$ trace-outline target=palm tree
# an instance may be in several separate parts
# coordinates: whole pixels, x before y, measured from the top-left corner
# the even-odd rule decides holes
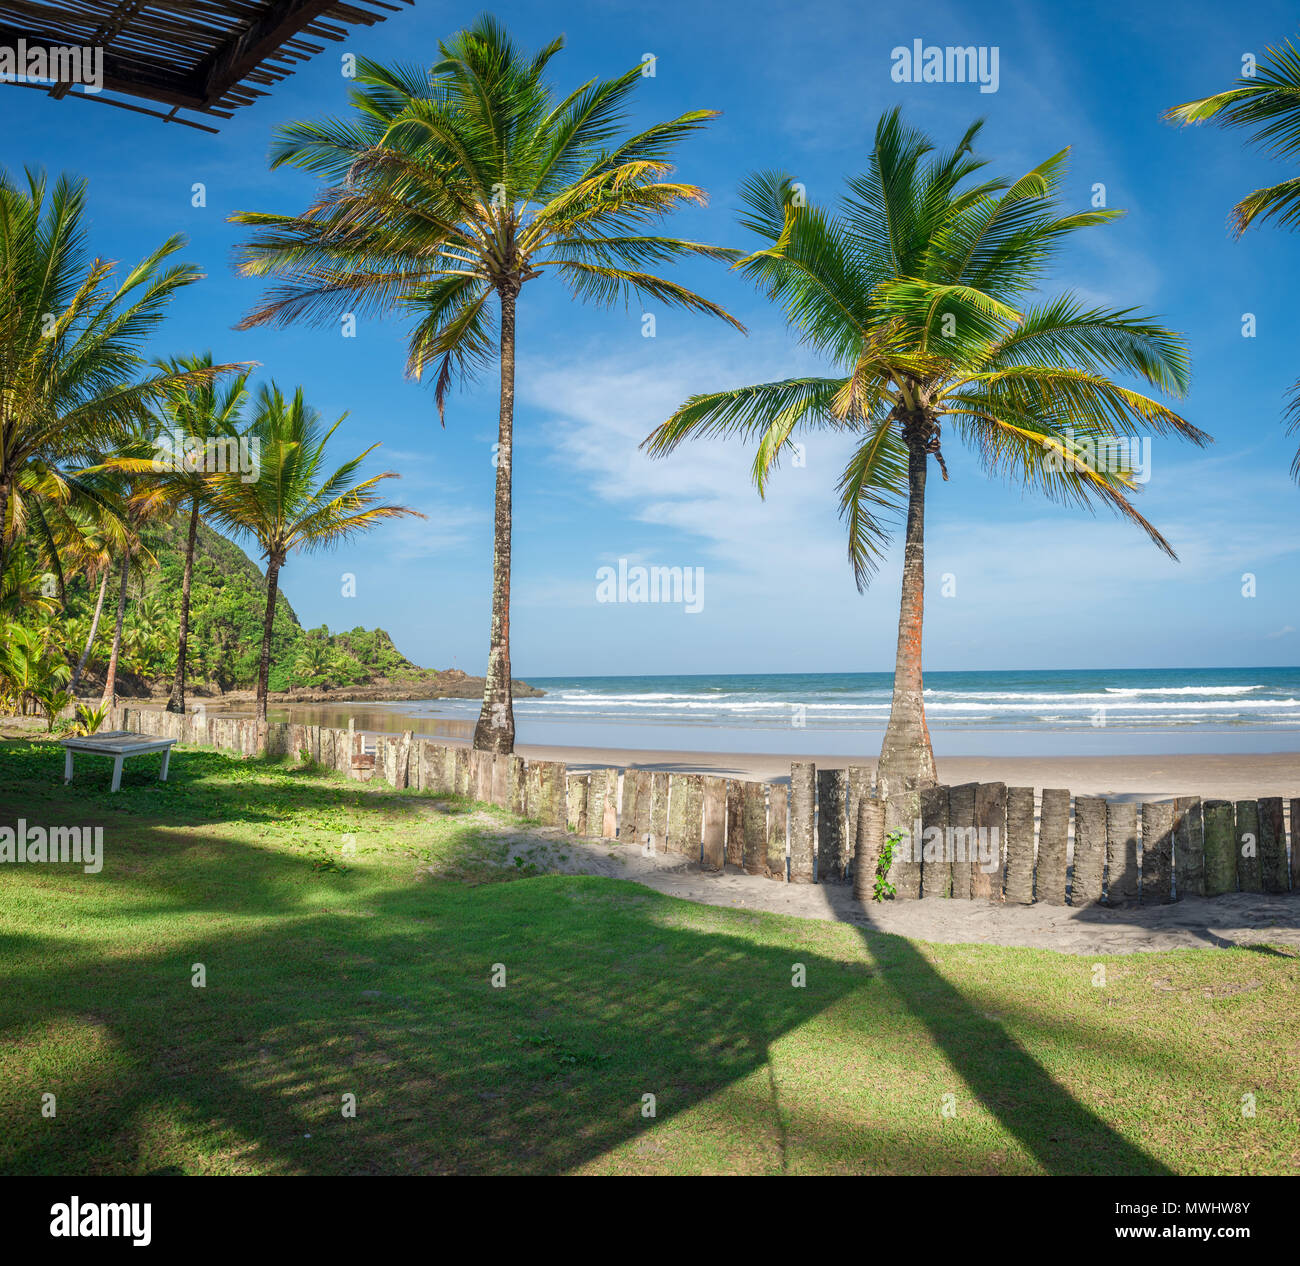
[[[156,557],[144,546],[140,531],[144,516],[138,510],[131,515],[129,532],[122,550],[118,599],[114,631],[106,676],[100,703],[112,709],[117,703],[116,684],[123,643],[129,584],[132,571],[142,574],[146,567],[156,565]]]
[[[25,714],[29,702],[39,702],[43,696],[52,703],[52,695],[67,681],[69,670],[60,649],[50,640],[56,629],[50,624],[42,629],[11,623],[3,627],[3,636],[0,640],[0,692],[9,697],[20,714]],[[60,710],[69,700],[63,699],[53,712]]]
[[[261,546],[266,563],[267,597],[257,690],[257,718],[266,720],[270,655],[279,573],[291,551],[324,549],[393,517],[418,512],[379,501],[375,489],[382,480],[398,477],[391,471],[360,480],[359,467],[378,443],[327,474],[325,447],[347,414],[325,430],[319,413],[306,404],[300,387],[289,401],[273,383],[259,392],[246,434],[259,450],[259,477],[244,481],[236,471],[213,478],[209,506],[215,522],[234,531],[250,533]]]
[[[576,299],[608,306],[635,296],[737,322],[715,304],[648,269],[683,257],[734,258],[727,250],[645,232],[682,204],[705,202],[702,189],[667,179],[674,146],[717,114],[702,109],[627,135],[626,108],[644,67],[607,80],[591,80],[560,98],[543,74],[564,40],[556,39],[533,56],[521,51],[491,16],[440,44],[441,59],[426,73],[358,62],[352,119],[291,123],[280,130],[272,165],[295,165],[333,182],[303,215],[239,214],[233,219],[258,230],[241,254],[244,274],[285,279],[244,321],[244,327],[306,319],[337,325],[342,304],[354,312],[397,313],[415,320],[408,344],[407,373],[418,378],[431,371],[440,419],[451,384],[471,379],[495,360],[500,374],[490,646],[482,709],[473,740],[477,748],[509,753],[514,741],[509,632],[512,511],[512,466],[517,304],[523,286],[553,270]]]
[[[185,683],[193,564],[200,513],[207,500],[216,464],[227,464],[230,447],[238,442],[249,369],[220,385],[211,378],[179,382],[165,389],[157,415],[159,451],[151,457],[112,457],[106,465],[137,476],[142,485],[137,496],[150,511],[173,511],[184,504],[189,512],[182,581],[175,671],[166,710],[181,713],[185,711]],[[156,369],[173,377],[208,373],[216,369],[210,352],[202,356],[156,363]]]
[[[1300,159],[1300,52],[1288,41],[1280,48],[1270,48],[1258,60],[1254,76],[1241,75],[1230,89],[1171,108],[1164,118],[1182,126],[1210,121],[1227,128],[1248,129],[1250,141],[1283,159]],[[1232,211],[1233,236],[1240,237],[1250,226],[1272,220],[1294,231],[1300,224],[1300,175],[1256,190],[1238,202]],[[1286,414],[1288,435],[1300,431],[1300,380],[1291,386]],[[1291,465],[1291,476],[1300,483],[1300,447]]]
[[[1181,338],[1134,311],[1089,308],[1070,294],[1022,305],[1041,280],[1058,245],[1070,234],[1120,214],[1106,209],[1059,215],[1056,202],[1066,153],[1056,154],[1016,180],[971,178],[985,165],[972,150],[981,125],[973,125],[950,154],[936,154],[929,138],[904,126],[896,109],[881,117],[867,171],[849,182],[837,214],[805,203],[786,177],[772,173],[751,176],[742,188],[743,223],[763,244],[736,264],[778,303],[801,340],[833,364],[831,375],[797,378],[693,396],[644,442],[653,455],[667,454],[689,436],[734,435],[758,437],[753,473],[760,495],[794,434],[802,428],[828,428],[854,435],[856,446],[838,486],[858,589],[866,588],[892,535],[892,520],[906,510],[903,573],[892,706],[878,769],[886,792],[933,784],[935,767],[924,710],[921,670],[925,499],[928,460],[933,455],[947,480],[940,440],[941,423],[948,421],[990,474],[1007,474],[1056,501],[1105,505],[1139,525],[1166,554],[1174,551],[1127,499],[1136,486],[1129,460],[1089,461],[1097,443],[1152,430],[1203,442],[1210,438],[1160,403],[1112,381],[1110,372],[1134,375],[1175,396],[1187,387],[1189,361]]]
[[[25,529],[31,502],[24,494],[22,474],[32,461],[44,462],[44,473],[55,478],[62,463],[82,457],[86,448],[106,448],[146,418],[150,403],[164,387],[182,379],[167,373],[134,378],[144,364],[138,350],[161,321],[176,290],[202,277],[192,264],[167,264],[185,241],[175,234],[119,279],[113,262],[86,257],[85,183],[63,175],[49,191],[44,175],[29,171],[22,189],[0,170],[0,574],[13,542]]]

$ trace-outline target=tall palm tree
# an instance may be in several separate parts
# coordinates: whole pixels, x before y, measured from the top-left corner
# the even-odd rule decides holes
[[[1212,122],[1226,128],[1247,129],[1250,141],[1281,159],[1300,159],[1300,53],[1289,40],[1280,48],[1269,48],[1257,62],[1254,76],[1241,75],[1230,89],[1171,108],[1164,116],[1168,121],[1184,125]],[[1232,210],[1233,235],[1239,238],[1249,227],[1272,220],[1293,231],[1300,227],[1300,175],[1256,190],[1238,202]],[[1286,415],[1288,435],[1300,431],[1300,380],[1291,387]],[[1300,483],[1300,447],[1291,465],[1291,476]]]
[[[20,475],[31,462],[39,460],[55,475],[65,461],[81,459],[86,447],[106,448],[146,418],[151,401],[178,376],[161,372],[137,377],[145,363],[138,350],[160,323],[175,292],[202,277],[194,265],[167,263],[185,242],[176,234],[117,279],[113,261],[88,258],[86,247],[86,183],[64,175],[49,190],[44,174],[28,171],[21,187],[0,170],[0,573],[14,538],[23,532],[30,511]]]
[[[1090,309],[1072,295],[1029,302],[1060,243],[1076,230],[1103,223],[1120,213],[1104,209],[1060,215],[1056,202],[1066,153],[1054,155],[1016,180],[974,178],[985,164],[972,151],[981,125],[971,126],[951,153],[937,154],[927,136],[905,127],[896,109],[880,118],[867,171],[850,181],[836,213],[803,203],[786,176],[770,173],[751,176],[742,188],[743,225],[758,236],[762,246],[736,264],[781,306],[792,329],[833,366],[829,375],[797,378],[692,396],[644,442],[652,454],[665,455],[690,436],[735,435],[758,438],[753,473],[760,495],[797,430],[826,427],[854,436],[856,447],[839,481],[840,507],[848,527],[849,555],[860,591],[867,586],[892,536],[892,521],[906,509],[902,584],[892,705],[878,770],[886,791],[932,784],[936,771],[924,710],[922,676],[925,499],[928,462],[933,455],[947,479],[940,440],[945,421],[990,473],[1007,475],[1057,501],[1105,505],[1139,525],[1166,554],[1174,551],[1127,499],[1136,486],[1129,460],[1090,461],[1098,443],[1151,430],[1203,442],[1210,438],[1165,406],[1110,379],[1112,371],[1141,378],[1168,394],[1182,394],[1188,381],[1188,360],[1181,337],[1131,310]]]
[[[121,501],[126,530],[121,551],[119,588],[114,631],[101,703],[111,708],[117,705],[116,687],[123,640],[130,578],[133,571],[142,576],[147,569],[157,565],[157,559],[144,544],[143,529],[146,522],[162,513],[159,506],[135,495],[139,490],[138,477],[119,474],[122,487]],[[137,440],[123,450],[129,455],[140,456],[145,448],[144,442]],[[106,467],[98,467],[94,473],[109,473]]]
[[[358,469],[377,443],[329,473],[326,463],[326,446],[347,414],[326,429],[318,412],[306,404],[300,387],[289,401],[274,383],[259,391],[246,434],[259,448],[259,477],[244,481],[237,472],[214,477],[208,506],[215,521],[223,527],[252,535],[261,547],[266,563],[267,597],[257,690],[257,719],[266,720],[270,653],[280,571],[290,552],[327,548],[376,525],[382,520],[418,512],[379,501],[376,488],[381,481],[397,477],[392,471],[361,480]]]
[[[701,188],[668,179],[673,148],[717,113],[699,109],[628,135],[625,115],[643,66],[608,80],[593,79],[560,98],[545,77],[546,66],[564,44],[558,38],[532,56],[517,47],[494,18],[485,17],[440,45],[441,59],[426,73],[359,62],[351,119],[289,123],[273,148],[273,165],[295,165],[333,182],[302,216],[240,214],[233,219],[258,230],[241,254],[244,274],[284,278],[243,326],[308,319],[336,325],[343,304],[355,312],[394,313],[413,319],[406,371],[415,378],[431,371],[440,418],[452,383],[471,379],[496,359],[500,376],[490,646],[482,709],[473,744],[480,749],[510,752],[514,741],[509,639],[516,313],[522,286],[553,270],[576,299],[607,306],[637,297],[737,322],[717,305],[650,270],[664,263],[693,256],[729,260],[731,251],[647,232],[681,204],[705,202]]]
[[[234,453],[226,450],[239,441],[249,368],[220,384],[211,377],[178,381],[164,391],[157,413],[156,444],[163,446],[148,458],[121,456],[110,458],[107,465],[136,476],[140,486],[137,498],[150,511],[173,511],[184,505],[189,509],[180,603],[176,666],[166,710],[181,713],[185,711],[185,684],[193,565],[200,514],[208,498],[217,464],[227,464]],[[215,370],[211,352],[201,356],[156,362],[156,369],[175,378]]]

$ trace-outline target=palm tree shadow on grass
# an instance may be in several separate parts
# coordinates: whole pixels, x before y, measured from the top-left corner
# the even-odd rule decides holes
[[[773,1044],[863,986],[861,966],[799,950],[808,968],[808,988],[790,989],[791,948],[683,925],[672,905],[636,885],[595,878],[554,878],[480,887],[404,882],[376,889],[363,875],[319,874],[310,859],[212,837],[191,820],[183,833],[132,818],[155,808],[153,794],[112,814],[131,837],[103,873],[84,882],[121,888],[120,914],[145,929],[139,944],[101,956],[70,936],[27,930],[0,940],[0,1035],[16,1041],[71,1028],[85,1049],[49,1087],[31,1078],[0,1096],[0,1172],[155,1172],[177,1162],[165,1140],[183,1131],[230,1167],[280,1173],[553,1172],[581,1166],[653,1129],[640,1114],[641,1095],[655,1093],[661,1122],[768,1067],[769,1097],[753,1120],[784,1169],[791,1141],[800,1150],[838,1128],[834,1119],[786,1122],[771,1069]],[[1000,1024],[975,1007],[906,939],[858,928],[882,980],[923,1024],[980,1101],[1048,1172],[1164,1173],[1165,1168],[1073,1099]],[[892,1173],[952,1169],[953,1155],[904,1131],[886,1145]],[[268,816],[236,787],[220,790],[214,809],[255,822]],[[153,949],[147,920],[184,917],[185,933]],[[47,1088],[60,1095],[58,1124],[43,1125],[31,1106]],[[350,899],[328,910],[313,898],[322,885]],[[0,809],[31,807],[31,796],[11,797],[0,787]],[[507,988],[492,989],[488,975],[498,961],[506,967]],[[342,1118],[341,1095],[358,1095],[358,1117]],[[207,989],[190,986],[193,963],[208,967]],[[871,1058],[872,1032],[858,1034],[863,1059]],[[67,910],[83,919],[72,889]]]
[[[1051,1174],[1080,1173],[1080,1159],[1087,1157],[1089,1170],[1110,1174],[1168,1174],[1174,1172],[1119,1133],[1069,1094],[998,1021],[975,1006],[933,966],[918,947],[906,938],[853,924],[871,953],[882,965],[882,977],[912,1014],[917,1017],[983,1107]]]
[[[632,885],[596,879],[550,878],[470,888],[436,882],[375,888],[363,875],[320,874],[302,859],[192,834],[184,841],[148,828],[138,831],[137,856],[170,849],[192,860],[114,882],[143,895],[140,942],[104,955],[65,933],[10,937],[0,964],[0,1034],[6,1042],[30,1043],[45,1071],[22,1071],[0,1095],[0,1173],[154,1173],[218,1156],[217,1169],[277,1173],[559,1173],[600,1157],[764,1067],[771,1044],[862,984],[843,963],[806,954],[814,987],[790,989],[790,949],[677,925],[661,898]],[[183,933],[159,949],[146,921],[168,913],[185,921]],[[325,912],[312,895],[323,885],[355,893],[355,900]],[[242,871],[250,883],[242,897],[220,881],[220,870]],[[41,1119],[40,1095],[57,1094],[58,1117]],[[507,987],[491,987],[493,964],[505,964]],[[657,1098],[657,1119],[640,1115],[646,1093]],[[192,987],[193,964],[205,964],[206,988]],[[355,1119],[340,1112],[348,1093],[358,1099]]]

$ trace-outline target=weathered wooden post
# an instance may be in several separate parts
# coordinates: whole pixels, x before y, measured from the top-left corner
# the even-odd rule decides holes
[[[1178,898],[1205,895],[1205,874],[1202,811],[1199,796],[1174,799],[1174,884]]]
[[[885,836],[885,803],[874,796],[863,796],[858,804],[857,850],[854,860],[852,892],[855,899],[864,904],[873,901],[877,867]]]
[[[942,786],[932,786],[921,789],[920,804],[923,855],[922,872],[922,896],[927,899],[941,899],[950,897],[952,882],[952,860],[949,827],[949,788]]]
[[[744,783],[740,780],[727,780],[725,813],[726,819],[726,863],[738,867],[742,867],[745,843],[744,816]]]
[[[1107,801],[1107,903],[1111,905],[1124,905],[1139,902],[1140,892],[1139,845],[1137,827],[1138,813],[1136,804],[1129,802]]]
[[[1036,898],[1048,904],[1062,906],[1066,904],[1067,855],[1070,815],[1070,794],[1068,789],[1045,789],[1041,797],[1038,854],[1036,872]]]
[[[727,799],[727,781],[722,777],[707,776],[702,779],[702,826],[703,834],[702,857],[704,867],[716,871],[722,871],[725,860],[726,809]]]
[[[652,801],[651,789],[652,785],[652,773],[647,770],[636,770],[634,777],[636,788],[636,808],[633,826],[635,842],[644,848],[651,829],[650,825]]]
[[[952,842],[951,872],[952,876],[952,897],[956,899],[970,899],[972,895],[972,859],[976,854],[976,795],[978,784],[968,783],[949,788],[949,836]]]
[[[1035,800],[1033,787],[1009,787],[1007,791],[1006,810],[1006,862],[1005,895],[1007,901],[1022,904],[1032,904],[1034,899],[1035,837]]]
[[[607,768],[604,772],[604,815],[601,821],[601,836],[607,840],[616,840],[619,835],[619,770]]]
[[[484,750],[474,750],[471,755],[474,784],[473,795],[476,800],[482,803],[491,803],[495,757],[495,753]]]
[[[526,762],[523,757],[513,755],[509,758],[508,797],[510,811],[518,817],[527,817],[527,775]]]
[[[670,786],[670,774],[656,771],[652,773],[651,792],[651,802],[649,831],[654,852],[667,852],[667,826]]]
[[[607,782],[604,770],[595,770],[590,772],[587,808],[587,834],[591,836],[600,836],[603,827]]]
[[[1204,826],[1205,895],[1211,897],[1236,891],[1237,869],[1234,842],[1234,815],[1232,802],[1221,800],[1205,800],[1202,805]]]
[[[1166,904],[1172,901],[1172,880],[1174,813],[1174,802],[1167,801],[1142,804],[1142,864],[1141,899],[1143,904]]]
[[[702,825],[702,781],[699,775],[675,774],[670,776],[670,787],[668,837],[669,851],[677,852],[694,861],[700,861]]]
[[[567,778],[567,818],[566,822],[567,828],[580,836],[588,835],[589,774],[569,774]]]
[[[410,731],[405,731],[400,734],[396,747],[396,779],[393,786],[403,789],[408,788],[411,784],[410,770],[411,764],[411,750],[414,734]],[[319,743],[320,728],[316,726],[314,732],[317,743]]]
[[[627,769],[623,773],[622,783],[620,821],[620,842],[627,843],[634,839],[637,816],[637,805],[639,786],[635,770]]]
[[[421,745],[421,759],[424,769],[422,777],[424,789],[435,794],[444,794],[450,790],[446,777],[446,749],[441,745],[427,741]]]
[[[842,769],[822,769],[817,771],[817,881],[822,883],[843,881],[846,873],[845,842],[845,824],[847,781],[846,771]]]
[[[977,854],[971,868],[971,898],[983,898],[1001,901],[1003,893],[1002,848],[1006,830],[1006,784],[998,782],[978,784],[976,791],[976,833]]]
[[[539,786],[538,803],[534,806],[530,798],[530,811],[547,825],[565,829],[567,816],[566,803],[567,769],[563,762],[537,761],[532,764],[539,771]],[[589,811],[589,828],[595,825],[591,820]]]
[[[791,764],[790,803],[790,882],[795,883],[812,883],[814,877],[815,775],[815,765],[804,762],[796,762]]]
[[[1262,870],[1260,854],[1260,818],[1258,802],[1253,800],[1235,802],[1235,840],[1237,860],[1237,877],[1241,892],[1263,892]]]
[[[865,765],[850,765],[847,770],[847,797],[846,830],[844,854],[846,862],[846,873],[851,874],[853,860],[856,854],[857,807],[863,795],[871,795],[873,787],[872,769]]]
[[[787,787],[781,784],[771,783],[769,787],[769,809],[766,866],[768,876],[782,882],[787,881],[787,844],[789,791]]]
[[[1292,798],[1290,802],[1290,863],[1291,891],[1300,893],[1300,798]]]
[[[747,874],[765,875],[767,871],[766,859],[767,839],[766,784],[755,782],[744,782],[743,790],[744,845],[742,855],[742,865]]]
[[[1259,828],[1259,852],[1263,889],[1266,893],[1285,893],[1288,889],[1286,838],[1284,820],[1284,805],[1282,797],[1266,797],[1258,800]]]
[[[493,805],[506,810],[510,810],[510,766],[513,756],[506,753],[494,753],[492,763],[490,800]]]
[[[922,861],[918,851],[922,847],[920,835],[920,792],[914,790],[894,792],[885,799],[885,833],[899,832],[901,836],[892,859],[888,880],[895,886],[895,900],[919,899],[921,892]]]
[[[1102,897],[1103,875],[1106,853],[1107,827],[1107,802],[1103,797],[1075,797],[1074,861],[1070,895],[1070,906],[1078,907],[1099,903]]]

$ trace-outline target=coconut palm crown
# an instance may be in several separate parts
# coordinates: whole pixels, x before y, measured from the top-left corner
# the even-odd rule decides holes
[[[758,441],[751,473],[760,492],[800,431],[820,428],[853,435],[856,446],[839,480],[840,507],[848,528],[848,551],[860,590],[870,582],[901,518],[905,521],[905,550],[893,700],[879,771],[885,789],[908,789],[935,782],[935,769],[921,693],[925,489],[930,457],[946,472],[942,429],[970,448],[984,469],[1063,502],[1105,507],[1132,521],[1171,557],[1173,549],[1129,501],[1137,486],[1125,439],[1152,433],[1178,435],[1200,445],[1210,438],[1167,406],[1116,381],[1111,374],[1141,379],[1167,395],[1180,396],[1188,386],[1188,358],[1182,338],[1136,310],[1092,307],[1070,294],[1044,298],[1036,293],[1058,248],[1076,231],[1107,223],[1122,212],[1102,208],[1063,213],[1057,207],[1067,152],[1056,154],[1016,179],[988,178],[973,148],[982,125],[974,124],[950,152],[941,153],[894,110],[880,118],[867,170],[851,180],[835,211],[807,203],[801,189],[780,173],[755,174],[742,186],[743,224],[762,244],[736,264],[781,308],[792,330],[831,365],[831,372],[696,395],[687,401],[644,442],[651,453],[664,456],[689,437],[731,435]]]
[[[670,179],[673,148],[717,114],[698,109],[632,134],[626,129],[626,110],[646,68],[642,63],[613,79],[592,79],[561,97],[546,79],[547,64],[564,47],[561,37],[532,55],[519,48],[495,20],[486,16],[440,45],[440,58],[430,69],[390,68],[359,60],[350,118],[285,125],[272,150],[273,165],[298,166],[331,182],[303,215],[243,213],[233,219],[257,230],[240,255],[244,274],[281,278],[243,325],[307,320],[336,326],[342,313],[401,316],[411,322],[406,372],[432,380],[440,418],[450,388],[496,363],[500,370],[491,638],[482,711],[474,745],[508,753],[514,741],[509,642],[511,494],[517,300],[525,285],[553,273],[576,299],[607,306],[636,299],[735,321],[721,307],[654,271],[660,264],[691,257],[733,260],[734,252],[650,231],[676,207],[706,201],[700,187]]]
[[[255,478],[237,470],[210,477],[206,503],[211,520],[229,532],[250,534],[261,547],[266,564],[267,598],[257,691],[257,719],[266,720],[270,654],[280,572],[292,551],[310,552],[334,546],[389,519],[418,512],[380,500],[377,485],[398,475],[388,471],[362,479],[360,468],[377,443],[331,470],[326,456],[330,441],[347,414],[326,428],[319,412],[307,405],[300,387],[288,398],[273,382],[259,390],[244,435],[258,461]]]
[[[1226,128],[1248,130],[1251,142],[1281,159],[1300,160],[1300,52],[1288,41],[1280,48],[1268,48],[1249,74],[1243,73],[1230,89],[1171,108],[1164,116],[1168,121],[1185,125],[1212,122]],[[1248,228],[1271,221],[1294,232],[1300,225],[1300,176],[1257,189],[1240,200],[1230,213],[1233,235],[1240,237]],[[1286,416],[1288,434],[1300,433],[1300,380],[1291,386]],[[1291,476],[1300,483],[1300,447],[1291,464]]]

